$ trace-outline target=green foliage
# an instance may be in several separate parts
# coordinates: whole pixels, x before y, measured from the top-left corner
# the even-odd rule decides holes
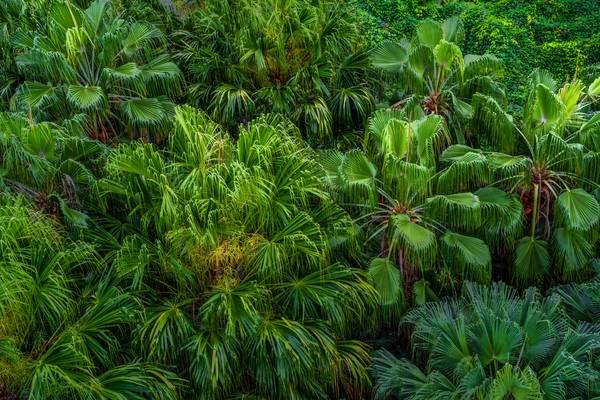
[[[535,399],[600,398],[598,361],[600,182],[600,69],[579,67],[592,59],[593,46],[580,46],[580,39],[595,37],[580,28],[583,21],[594,21],[596,9],[591,7],[585,20],[572,19],[573,34],[565,31],[563,22],[583,0],[516,2],[495,0],[471,2],[375,1],[355,2],[289,0],[173,2],[160,0],[7,0],[0,6],[0,399],[240,399],[495,398]],[[545,64],[556,73],[530,67],[551,54]],[[374,30],[377,19],[394,22]]]
[[[60,121],[78,116],[85,117],[84,127],[90,137],[106,140],[111,137],[118,136],[121,130],[127,130],[132,134],[147,135],[149,129],[157,135],[170,121],[174,105],[167,96],[175,97],[182,93],[182,74],[166,53],[165,38],[159,30],[148,23],[134,22],[122,18],[109,0],[95,0],[86,7],[78,7],[68,2],[55,2],[48,5],[46,20],[36,25],[34,30],[19,32],[13,39],[14,48],[20,53],[15,60],[25,81],[18,87],[15,100],[17,109],[28,110],[30,118]]]
[[[191,84],[188,99],[193,104],[207,109],[215,119],[232,128],[264,112],[282,113],[292,118],[307,136],[320,142],[330,140],[334,132],[353,129],[366,119],[375,105],[371,86],[372,82],[367,55],[354,21],[354,8],[342,2],[324,1],[313,3],[298,0],[281,2],[265,0],[257,1],[233,0],[229,1],[206,1],[187,19],[183,30],[177,32],[178,58]]]
[[[356,2],[363,11],[361,15],[365,32],[373,48],[385,40],[397,40],[410,36],[418,24],[425,19],[439,20],[455,15],[460,16],[464,24],[465,33],[464,47],[467,52],[478,54],[493,54],[505,62],[508,92],[511,103],[521,102],[526,94],[526,77],[531,70],[538,67],[547,69],[562,80],[579,75],[584,66],[600,62],[600,49],[598,45],[598,35],[588,27],[600,23],[600,11],[593,0],[538,0],[527,2],[499,0],[459,1],[424,1],[360,0]]]
[[[501,283],[486,287],[466,282],[461,299],[428,303],[409,312],[403,321],[413,328],[411,347],[425,356],[423,366],[416,365],[405,359],[399,359],[386,350],[377,351],[374,357],[375,398],[404,398],[408,399],[441,398],[545,399],[577,397],[592,398],[598,395],[597,382],[600,376],[593,354],[598,350],[598,326],[587,323],[571,310],[579,308],[592,311],[592,305],[585,302],[585,298],[573,298],[572,294],[580,290],[597,302],[597,294],[585,287],[568,287],[544,298],[534,289],[528,289],[521,297],[511,288]]]

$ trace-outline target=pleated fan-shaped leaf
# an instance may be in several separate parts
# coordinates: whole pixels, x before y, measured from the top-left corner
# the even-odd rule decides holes
[[[463,227],[469,229],[477,228],[481,223],[481,208],[479,198],[472,193],[467,192],[465,193],[458,193],[446,195],[439,195],[427,198],[425,208],[426,215],[439,221],[451,227]]]
[[[428,229],[416,223],[411,221],[407,215],[398,215],[393,217],[393,226],[398,234],[407,245],[417,250],[425,250],[430,248],[435,242],[435,235]]]
[[[402,282],[402,277],[400,271],[397,266],[388,259],[380,258],[373,258],[369,264],[368,273],[372,282],[379,295],[381,305],[390,305],[396,303],[401,299],[403,291]]]
[[[121,108],[130,123],[145,126],[154,125],[163,122],[167,116],[163,107],[163,104],[156,98],[133,98],[122,103]]]
[[[107,67],[103,72],[113,79],[128,81],[138,78],[141,74],[141,70],[136,63],[132,62],[128,62],[118,66],[119,67],[111,68]]]
[[[548,271],[551,260],[546,241],[533,238],[528,236],[523,238],[518,242],[515,253],[515,257],[513,273],[517,280],[524,283],[531,283],[545,275]]]
[[[400,44],[392,42],[384,42],[373,50],[370,56],[372,62],[374,66],[378,67],[390,72],[400,72],[408,59],[407,49]]]
[[[431,167],[435,166],[435,159],[440,150],[450,141],[444,121],[442,117],[437,115],[432,114],[411,123],[413,128],[417,142],[417,151],[420,164]]]
[[[567,225],[575,229],[581,229],[585,230],[589,229],[597,223],[600,217],[600,206],[596,198],[582,189],[571,189],[563,192],[557,199],[557,203],[564,215]]]
[[[418,39],[420,44],[433,48],[442,40],[444,33],[442,28],[439,23],[432,20],[425,20],[418,25],[416,31],[416,35]]]
[[[386,183],[392,183],[396,188],[396,195],[402,198],[408,193],[415,196],[415,201],[422,201],[427,193],[427,189],[430,185],[431,175],[431,170],[424,166],[418,164],[407,162],[390,154],[385,160],[383,166],[383,178]]]
[[[440,156],[440,161],[449,163],[454,161],[458,161],[464,156],[468,153],[472,153],[481,154],[481,150],[473,148],[469,146],[460,144],[454,144],[445,149]]]
[[[449,193],[459,191],[465,191],[472,190],[479,187],[487,185],[491,179],[491,170],[487,159],[484,155],[477,152],[466,152],[463,156],[455,157],[452,162],[439,176],[437,184],[437,190],[441,193]]]
[[[443,39],[434,47],[434,55],[438,64],[446,70],[450,70],[456,66],[462,75],[464,68],[464,62],[461,50],[456,44],[448,42]]]
[[[536,88],[536,103],[535,118],[543,125],[555,123],[561,116],[561,113],[564,111],[565,107],[560,98],[556,94],[552,93],[548,87],[543,84],[538,84]]]
[[[82,110],[86,110],[104,107],[107,101],[106,96],[102,88],[97,86],[84,86],[72,85],[68,87],[67,96],[68,100],[77,108]]]
[[[556,252],[555,260],[556,264],[560,267],[566,276],[576,276],[587,264],[593,255],[593,248],[581,231],[565,228],[559,228],[554,232],[553,239],[553,246]]]
[[[523,371],[519,371],[510,364],[506,364],[497,374],[491,385],[490,390],[491,394],[489,399],[499,400],[509,398],[517,400],[542,400],[544,397],[540,388],[540,384],[535,373],[529,367]]]
[[[465,278],[484,282],[489,280],[491,276],[491,255],[488,247],[482,240],[475,237],[467,236],[452,232],[448,232],[441,236],[441,242],[445,248],[447,256],[455,261],[462,270],[461,272],[465,275]]]
[[[504,71],[503,61],[491,54],[477,55],[469,54],[464,57],[465,70],[464,73],[465,79],[469,79],[475,77],[483,75],[488,76],[492,76],[501,75]]]
[[[346,154],[342,168],[343,174],[346,180],[351,187],[356,187],[361,189],[372,195],[375,193],[375,180],[377,173],[377,169],[369,160],[365,155],[358,151],[354,151]]]
[[[43,107],[54,97],[56,88],[50,85],[46,85],[36,82],[26,82],[19,88],[17,96],[19,100],[34,108],[39,107]]]
[[[515,360],[515,356],[522,345],[523,337],[520,328],[515,322],[502,318],[491,313],[478,314],[478,323],[473,327],[471,339],[482,364],[485,367],[491,364],[504,364]]]
[[[405,214],[393,215],[390,221],[391,233],[391,245],[392,249],[396,250],[401,248],[405,250],[405,257],[412,262],[418,259],[422,261],[422,265],[426,267],[432,262],[437,252],[437,240],[435,235],[432,231],[421,225],[412,221],[408,215]]]
[[[514,131],[513,124],[513,119],[511,115],[505,112],[503,107],[494,98],[477,93],[473,97],[472,104],[474,112],[472,120],[472,124],[475,129],[482,134],[487,134],[491,140],[492,144],[501,151],[508,152],[513,151],[516,141],[517,136]]]
[[[531,168],[531,159],[523,156],[514,156],[502,153],[492,153],[487,155],[487,158],[491,167],[500,179],[517,177],[526,171]]]
[[[381,135],[382,139],[381,147],[384,154],[390,153],[400,158],[404,157],[409,149],[410,133],[408,123],[395,119],[390,119],[386,125]]]
[[[600,77],[598,77],[592,82],[588,88],[588,94],[591,96],[596,96],[600,95]]]
[[[485,229],[487,242],[494,248],[499,249],[505,244],[512,247],[517,238],[522,234],[523,226],[523,208],[519,198],[502,190],[492,187],[486,187],[476,191],[475,195],[479,198],[481,206],[482,212],[483,229]]]

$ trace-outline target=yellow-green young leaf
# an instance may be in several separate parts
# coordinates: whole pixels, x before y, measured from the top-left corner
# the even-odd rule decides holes
[[[444,69],[449,70],[456,64],[458,66],[461,73],[464,69],[464,62],[461,50],[456,44],[448,42],[442,39],[439,43],[434,49],[434,53],[437,64],[443,67]]]
[[[556,122],[560,117],[562,113],[566,108],[559,97],[550,91],[548,87],[542,84],[538,84],[536,88],[536,105],[535,116],[538,121],[543,124],[550,124]]]
[[[410,130],[407,122],[396,119],[391,119],[384,128],[382,136],[382,149],[385,154],[389,154],[390,153],[400,158],[401,158],[408,152]]]
[[[591,96],[596,96],[600,95],[600,77],[599,77],[593,81],[590,85],[588,89],[588,94]]]
[[[416,33],[420,44],[434,48],[442,39],[444,33],[442,28],[439,23],[431,20],[425,20],[418,25]]]
[[[584,84],[580,81],[566,83],[558,92],[558,95],[564,104],[566,109],[565,119],[569,120],[574,113],[578,110],[578,103],[580,98],[584,91]]]

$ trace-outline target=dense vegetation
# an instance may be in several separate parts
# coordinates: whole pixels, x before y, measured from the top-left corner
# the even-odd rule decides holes
[[[600,8],[595,0],[455,0],[433,1],[409,0],[355,0],[360,9],[363,29],[371,44],[375,45],[384,40],[397,40],[410,35],[421,21],[427,19],[442,20],[451,16],[460,16],[465,30],[464,48],[470,53],[478,54],[491,53],[504,61],[506,72],[505,82],[509,90],[508,94],[515,103],[510,106],[518,107],[524,101],[529,73],[535,68],[544,68],[560,80],[567,80],[576,76],[587,80],[598,75],[596,64],[600,62],[600,33],[590,27],[600,24]]]
[[[0,347],[0,399],[600,399],[600,228],[600,85],[591,36],[561,39],[590,41],[576,62],[549,51],[549,72],[535,59],[509,57],[512,30],[488,36],[486,24],[531,16],[526,33],[537,32],[535,47],[553,46],[544,24],[570,28],[558,11],[546,20],[528,12],[539,5],[536,0],[498,19],[500,2],[361,2],[286,0],[206,0],[199,3],[131,0],[8,0],[0,3]],[[572,22],[576,27],[599,18],[599,6],[590,6],[588,15]],[[395,26],[373,29],[374,18],[397,19]],[[564,13],[584,1],[561,2]],[[480,23],[472,19],[482,14],[490,18]]]

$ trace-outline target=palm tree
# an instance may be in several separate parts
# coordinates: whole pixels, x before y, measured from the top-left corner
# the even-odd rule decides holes
[[[352,325],[368,321],[377,298],[363,271],[343,265],[356,245],[345,229],[353,222],[321,189],[322,171],[311,150],[302,141],[297,127],[279,115],[263,116],[240,128],[237,142],[233,142],[223,129],[205,114],[186,106],[176,109],[174,130],[167,147],[161,151],[148,144],[139,143],[120,147],[108,160],[106,177],[97,182],[106,213],[117,216],[117,221],[101,218],[97,231],[124,243],[110,255],[114,271],[124,285],[147,298],[163,297],[159,305],[148,304],[144,321],[136,331],[135,345],[148,361],[177,366],[192,383],[194,392],[205,398],[223,398],[243,394],[281,398],[322,398],[329,394],[358,396],[370,386],[366,369],[369,358],[364,344],[354,339]]]
[[[491,277],[491,256],[488,246],[478,236],[484,229],[494,240],[518,230],[518,226],[506,226],[502,223],[519,216],[521,211],[519,201],[501,190],[490,188],[479,189],[479,181],[462,180],[460,184],[447,179],[447,171],[438,169],[437,156],[450,139],[442,116],[431,115],[412,121],[407,119],[406,111],[381,110],[373,114],[369,121],[363,151],[354,150],[345,154],[338,152],[327,152],[322,162],[328,173],[329,183],[340,202],[355,210],[357,220],[367,226],[367,237],[379,241],[376,256],[371,262],[369,270],[380,293],[382,304],[395,304],[413,290],[417,291],[417,301],[422,302],[425,298],[425,276],[433,271],[438,264],[456,276],[487,282]]]
[[[80,211],[95,181],[92,164],[87,158],[91,157],[100,157],[108,150],[97,142],[90,140],[86,137],[77,121],[72,121],[64,127],[47,122],[31,124],[24,116],[0,113],[0,159],[3,165],[3,171],[0,181],[1,185],[25,196],[37,205],[40,210],[73,226],[86,226],[88,216]],[[81,135],[75,135],[78,129]]]
[[[330,137],[334,129],[351,129],[365,120],[373,107],[374,101],[369,86],[369,63],[356,27],[352,22],[352,8],[347,5],[330,1],[314,3],[293,0],[284,2],[269,0],[254,1],[233,0],[229,1],[206,1],[187,22],[184,30],[177,35],[180,49],[177,57],[185,67],[191,85],[188,96],[192,104],[208,109],[214,118],[232,128],[264,112],[283,113],[291,117],[306,134],[321,141]]]
[[[121,128],[126,128],[132,135],[137,132],[146,139],[150,131],[158,133],[170,122],[174,105],[170,98],[182,92],[182,75],[165,51],[165,39],[161,32],[149,24],[138,22],[130,22],[119,17],[108,0],[95,0],[85,10],[69,2],[53,4],[49,11],[47,24],[32,32],[22,32],[12,41],[21,53],[16,60],[21,72],[28,79],[18,88],[18,100],[29,113],[31,119],[41,117],[60,121],[81,114],[86,118],[85,126],[90,137],[105,140],[110,137],[118,136]]]
[[[92,274],[100,270],[99,259],[88,244],[65,241],[50,219],[29,208],[22,198],[2,195],[0,211],[0,260],[0,320],[2,324],[0,331],[0,394],[10,397],[14,394],[27,399],[58,399],[62,398],[85,399],[128,398],[143,399],[149,394],[159,399],[175,399],[179,382],[172,373],[156,364],[128,360],[127,349],[120,346],[117,334],[128,330],[133,322],[137,303],[133,297],[112,285],[110,278],[104,279],[92,290],[78,294],[74,289],[86,273]]]
[[[491,55],[463,55],[460,47],[464,37],[462,24],[456,16],[441,22],[426,20],[418,25],[413,38],[399,43],[385,42],[371,53],[373,64],[387,73],[391,78],[391,87],[395,84],[404,98],[391,106],[398,109],[406,106],[418,108],[426,115],[434,114],[443,116],[460,144],[477,141],[478,125],[471,126],[469,122],[481,107],[478,103],[485,102],[491,104],[495,113],[506,106],[506,98],[503,88],[498,82],[503,72],[502,62]],[[513,132],[509,130],[498,130],[492,138],[510,152],[514,144]]]
[[[593,360],[593,354],[597,351],[600,332],[597,327],[576,318],[565,318],[567,303],[558,294],[542,297],[535,288],[528,289],[521,298],[515,290],[503,284],[493,284],[490,288],[466,282],[462,298],[425,304],[408,313],[403,320],[413,328],[411,344],[415,352],[424,358],[416,364],[404,358],[399,359],[386,350],[376,352],[372,371],[375,379],[375,398],[423,399],[427,398],[524,399],[560,399],[577,397],[592,398],[598,395],[598,383],[600,372]]]
[[[532,75],[528,101],[524,109],[523,124],[520,128],[509,119],[498,119],[497,115],[484,117],[480,122],[483,127],[509,122],[515,131],[521,133],[521,138],[528,152],[524,155],[510,155],[502,153],[484,151],[463,146],[452,146],[441,157],[451,165],[447,173],[452,181],[475,179],[487,176],[481,183],[487,185],[493,184],[518,194],[524,207],[523,222],[528,228],[529,235],[520,239],[516,247],[513,275],[520,283],[531,283],[547,276],[553,262],[561,280],[584,276],[590,272],[590,261],[594,258],[597,224],[600,217],[600,206],[597,198],[592,194],[598,189],[600,182],[598,174],[598,148],[592,138],[598,117],[585,115],[585,109],[592,98],[584,94],[584,88],[580,81],[569,82],[557,91],[556,85],[549,75],[542,71],[535,71]]]

